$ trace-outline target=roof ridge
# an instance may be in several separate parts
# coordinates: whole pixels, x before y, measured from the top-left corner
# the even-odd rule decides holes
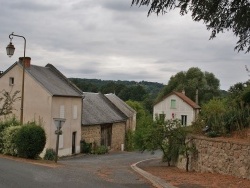
[[[116,108],[115,109],[119,114],[120,112],[123,117],[123,118],[127,118],[129,117],[125,114],[123,113],[125,112],[123,112],[111,101],[105,96],[106,95],[99,92],[98,94],[107,102],[108,102],[108,103],[112,108]]]
[[[124,101],[115,94],[111,93],[107,94],[104,95],[114,95],[118,100],[122,102],[127,109],[133,112],[137,113],[136,110],[135,110],[131,107]],[[113,103],[110,99],[109,100]]]
[[[56,73],[58,77],[64,81],[73,89],[77,92],[82,95],[83,91],[81,90],[66,77],[57,69],[51,64],[49,63],[44,67],[46,68],[50,68],[52,72]]]
[[[187,96],[184,94],[180,92],[175,91],[171,92],[174,93],[182,99],[188,104],[194,108],[200,108],[200,106],[195,102]]]

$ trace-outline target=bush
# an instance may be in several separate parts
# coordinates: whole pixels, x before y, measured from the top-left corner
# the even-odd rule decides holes
[[[12,155],[13,156],[17,156],[18,152],[17,151],[17,147],[15,139],[16,139],[16,135],[17,135],[21,128],[21,126],[11,126],[13,127],[9,127],[4,130],[3,133],[2,142],[3,140],[3,148],[2,150],[4,154]]]
[[[20,125],[19,121],[16,120],[15,117],[12,118],[5,121],[1,121],[0,124],[0,153],[3,153],[3,146],[4,148],[3,143],[3,135],[4,135],[3,133],[5,129],[12,126],[16,126]]]
[[[54,149],[50,148],[48,148],[47,147],[46,152],[43,159],[46,160],[51,160],[51,161],[55,160],[56,155],[56,151],[55,153]]]
[[[125,135],[125,150],[128,151],[133,151],[134,149],[134,135],[132,131],[130,130],[128,130]]]
[[[84,140],[83,139],[80,143],[81,151],[81,153],[91,153],[92,145],[91,143],[84,142],[86,141]]]
[[[205,121],[203,121],[201,117],[198,117],[193,123],[192,121],[192,125],[190,127],[192,133],[197,134],[202,134],[204,133],[203,130],[206,126],[205,125]]]
[[[213,138],[213,137],[217,137],[221,135],[215,131],[210,131],[206,133],[207,136]]]
[[[38,126],[33,122],[34,123],[30,123],[23,126],[21,128],[16,136],[16,142],[18,153],[19,156],[27,158],[31,158],[33,159],[37,157],[43,151],[46,141],[46,137],[44,129],[40,126]]]
[[[97,155],[108,153],[108,148],[105,146],[97,146],[94,151],[93,154],[99,154]]]

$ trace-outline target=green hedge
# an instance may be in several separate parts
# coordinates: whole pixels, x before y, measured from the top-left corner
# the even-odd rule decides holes
[[[23,125],[21,128],[17,133],[15,141],[16,141],[17,148],[18,154],[19,156],[27,158],[36,158],[43,150],[46,143],[46,137],[44,129],[40,126],[38,126],[34,123],[29,123],[31,124]]]
[[[17,156],[18,154],[16,140],[16,136],[19,131],[20,131],[21,127],[22,126],[11,126],[13,127],[8,127],[3,131],[3,135],[2,139],[3,143],[3,150],[2,148],[3,154],[13,155],[11,156]]]
[[[20,125],[19,121],[16,120],[15,117],[12,118],[5,121],[0,121],[0,153],[3,153],[4,146],[3,145],[3,141],[4,133],[3,133],[5,129],[9,127],[16,126]]]

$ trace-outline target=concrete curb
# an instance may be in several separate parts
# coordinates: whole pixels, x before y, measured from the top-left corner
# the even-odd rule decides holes
[[[138,173],[148,180],[157,188],[176,188],[176,187],[171,185],[167,183],[163,180],[158,177],[155,176],[143,170],[138,167],[137,168],[137,164],[139,164],[139,163],[154,159],[159,159],[157,158],[152,158],[144,160],[138,162],[131,165],[131,168]]]

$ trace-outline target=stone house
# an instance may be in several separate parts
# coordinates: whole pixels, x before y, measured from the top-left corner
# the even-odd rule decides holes
[[[67,119],[62,128],[63,135],[60,135],[58,156],[65,156],[80,152],[80,141],[84,139],[85,141],[93,143],[94,141],[98,145],[104,145],[114,150],[121,150],[125,140],[125,132],[128,130],[135,130],[136,124],[136,112],[131,108],[127,104],[114,94],[109,94],[105,95],[98,93],[84,93],[67,79],[63,74],[52,65],[48,64],[44,67],[31,64],[31,58],[26,57],[25,62],[24,102],[23,111],[23,123],[35,121],[41,124],[45,130],[47,138],[45,148],[56,148],[56,137],[55,133],[56,127],[54,122],[54,118],[62,118]],[[0,89],[10,92],[21,91],[22,85],[22,72],[23,74],[22,58],[19,58],[19,61],[15,63],[0,75]],[[20,114],[21,100],[14,103],[13,115],[19,120]]]
[[[131,119],[128,114],[130,110],[135,113],[135,112],[127,107],[118,97],[113,94],[104,95],[100,93],[94,93],[84,92],[83,95],[84,96],[83,101],[82,124],[82,140],[84,140],[88,143],[94,143],[97,145],[103,145],[107,147],[112,150],[123,150],[124,145],[125,141],[125,136],[126,130],[135,128],[135,124],[129,124],[135,117],[135,115],[131,116]],[[120,109],[127,110],[126,114]]]
[[[174,91],[167,95],[161,100],[154,105],[153,110],[153,117],[155,121],[156,117],[165,119],[180,119],[182,124],[186,126],[191,125],[191,124],[197,117],[200,110],[200,106],[193,101],[184,94],[186,93],[182,92],[182,93]]]
[[[56,148],[56,138],[55,131],[56,129],[53,118],[65,118],[66,120],[62,128],[63,133],[60,137],[58,156],[69,155],[80,152],[81,126],[82,98],[82,91],[80,90],[74,85],[59,71],[51,64],[47,64],[45,67],[33,65],[30,64],[31,58],[25,58],[25,71],[24,94],[23,123],[34,121],[41,123],[45,130],[47,138],[45,148]],[[0,88],[10,92],[21,91],[23,67],[22,64],[22,58],[19,58],[19,62],[15,63],[0,75]],[[18,120],[20,117],[20,110],[21,102],[17,101],[14,105],[15,110],[14,114]]]
[[[136,127],[136,111],[133,109],[127,104],[117,96],[115,94],[109,93],[111,94],[105,94],[106,97],[121,111],[126,115],[128,119],[127,118],[126,125],[126,131],[129,130],[135,131]]]

